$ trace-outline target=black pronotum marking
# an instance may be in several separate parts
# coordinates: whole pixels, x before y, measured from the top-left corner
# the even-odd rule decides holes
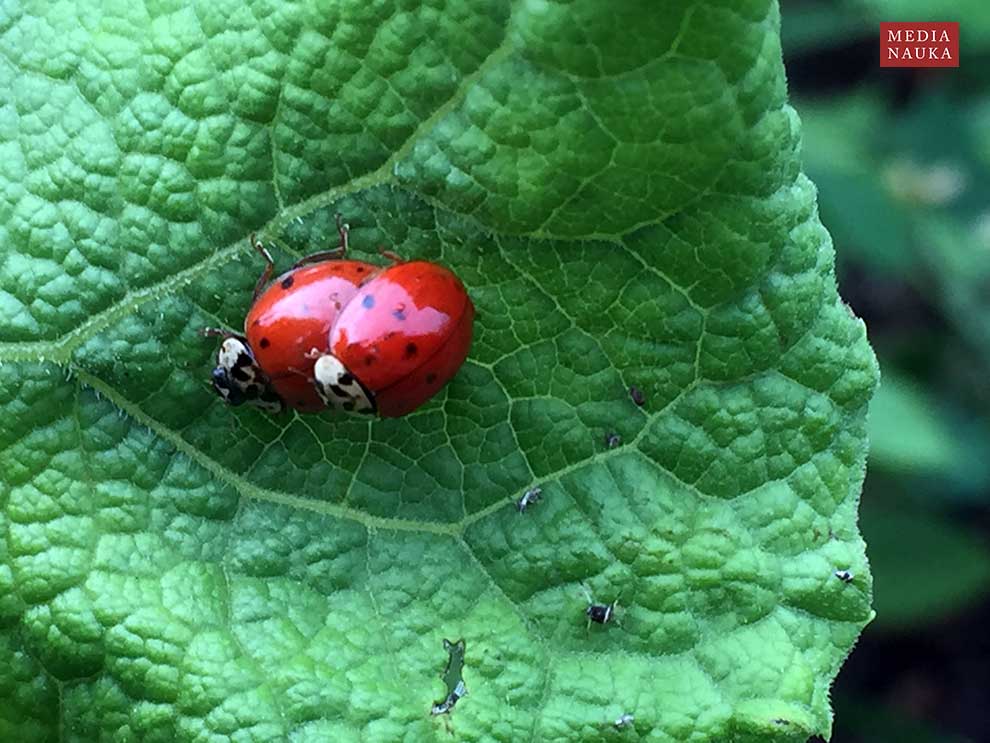
[[[239,381],[247,383],[251,383],[253,379],[253,375],[248,372],[243,365],[239,363],[230,371],[230,376]]]
[[[371,295],[365,295],[362,301],[362,306],[367,309],[373,308],[375,304],[375,298]]]
[[[280,284],[282,288],[286,290],[290,288],[294,284],[294,279],[291,275],[282,280],[281,284]]]
[[[349,373],[342,373],[338,379],[338,382],[343,385],[347,386],[351,385],[355,381],[353,376]]]

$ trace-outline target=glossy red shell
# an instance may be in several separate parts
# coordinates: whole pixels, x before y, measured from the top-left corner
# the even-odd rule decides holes
[[[271,380],[273,388],[284,400],[287,406],[303,412],[317,412],[326,408],[311,381],[314,359],[307,356],[313,348],[324,354],[328,351],[328,338],[332,327],[357,293],[361,285],[383,269],[364,262],[349,260],[331,260],[292,270],[278,277],[251,307],[245,322],[245,335],[258,363]]]
[[[396,264],[380,270],[358,290],[356,295],[341,311],[330,332],[329,349],[375,396],[379,414],[385,417],[398,417],[416,409],[437,392],[454,376],[468,354],[472,335],[474,308],[460,280],[450,270],[424,260]]]

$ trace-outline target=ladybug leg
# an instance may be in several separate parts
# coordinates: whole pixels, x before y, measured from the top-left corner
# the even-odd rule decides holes
[[[297,268],[304,265],[332,260],[342,259],[346,255],[349,245],[349,225],[343,222],[342,214],[336,213],[335,218],[340,240],[338,247],[330,250],[322,251],[312,254],[301,259],[294,264],[293,268]]]
[[[348,240],[349,236],[349,224],[343,222],[343,216],[339,211],[335,215],[336,226],[340,237],[339,250],[341,251],[341,255],[345,254],[348,248],[349,244]]]
[[[265,261],[265,266],[255,286],[252,301],[256,301],[261,293],[264,287],[270,279],[274,269],[274,262],[270,253],[261,241],[256,239],[255,233],[251,233],[249,240],[252,246],[262,257]]]
[[[224,340],[231,338],[238,340],[246,346],[247,346],[247,338],[240,334],[225,328],[201,328],[199,332],[205,338],[221,338]]]
[[[379,253],[384,257],[390,260],[395,264],[400,264],[405,262],[401,256],[394,252],[385,248],[384,246],[379,246]]]
[[[341,248],[336,248],[331,250],[321,251],[304,257],[299,260],[293,265],[293,269],[298,268],[305,265],[327,261],[341,259],[344,254]]]

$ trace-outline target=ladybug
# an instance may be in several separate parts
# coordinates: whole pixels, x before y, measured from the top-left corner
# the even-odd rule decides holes
[[[317,391],[325,403],[338,409],[396,417],[407,414],[427,401],[453,377],[467,356],[472,336],[474,308],[460,280],[446,268],[426,261],[399,262],[382,269],[361,285],[356,295],[343,309],[330,330],[328,350],[315,355],[313,374]]]
[[[461,282],[446,268],[424,261],[405,262],[390,253],[394,265],[383,268],[364,262],[342,259],[348,247],[348,228],[337,215],[340,247],[305,258],[263,290],[274,268],[271,256],[260,243],[252,242],[267,262],[256,286],[254,300],[245,321],[245,337],[208,329],[207,334],[224,336],[213,374],[213,388],[230,404],[252,403],[273,411],[286,406],[302,412],[318,412],[329,406],[346,411],[394,417],[413,411],[436,393],[458,371],[470,348],[474,309]]]

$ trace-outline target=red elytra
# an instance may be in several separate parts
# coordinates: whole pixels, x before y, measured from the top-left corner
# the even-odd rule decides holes
[[[474,308],[460,280],[447,268],[425,261],[400,262],[380,270],[362,285],[334,322],[329,335],[329,353],[344,366],[344,372],[353,375],[373,397],[378,414],[384,417],[398,417],[413,411],[439,391],[457,372],[469,352],[473,330]]]
[[[314,360],[311,350],[327,353],[329,333],[335,322],[357,293],[360,285],[382,269],[371,264],[353,260],[330,260],[293,269],[279,277],[260,295],[250,309],[245,322],[246,338],[258,364],[270,380],[272,386],[288,406],[302,412],[318,412],[326,408],[312,381]]]

